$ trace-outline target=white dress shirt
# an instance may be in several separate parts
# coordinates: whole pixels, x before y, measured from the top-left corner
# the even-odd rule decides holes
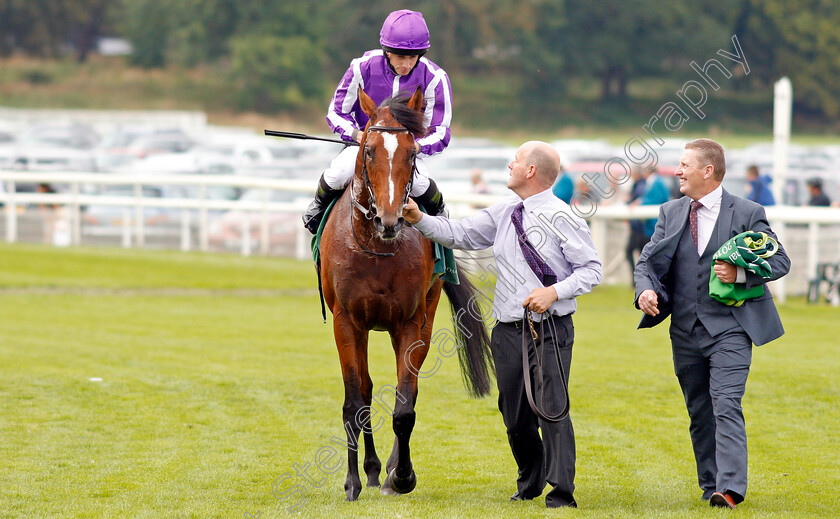
[[[720,212],[723,189],[721,185],[697,201],[703,205],[697,210],[698,224],[698,238],[697,243],[698,251],[698,255],[702,255],[708,245]],[[742,267],[736,266],[737,271],[736,278],[736,283],[744,283],[746,280],[746,270]]]
[[[522,253],[511,218],[514,208],[523,200],[516,196],[511,196],[472,216],[458,221],[426,215],[414,226],[426,237],[451,248],[477,250],[493,247],[495,266],[490,268],[496,276],[493,307],[494,316],[501,322],[520,321],[523,315],[522,303],[530,294],[532,290],[543,286],[528,265]],[[524,200],[523,225],[529,240],[556,274],[558,281],[553,286],[559,299],[550,306],[548,312],[557,316],[572,314],[576,309],[576,297],[592,290],[601,281],[601,265],[586,222],[574,214],[569,206],[558,198],[549,189]]]
[[[697,201],[703,205],[697,210],[698,224],[698,238],[697,243],[698,251],[698,255],[702,255],[706,248],[710,239],[720,212],[722,194],[723,190],[722,185],[718,187]]]

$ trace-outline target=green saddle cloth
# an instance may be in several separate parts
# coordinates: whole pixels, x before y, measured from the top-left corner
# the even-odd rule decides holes
[[[444,282],[458,285],[459,281],[454,254],[452,250],[441,245],[433,242],[434,247],[435,261],[433,273],[441,275]],[[333,207],[338,199],[334,199],[328,206],[317,231],[311,241],[311,248],[313,256],[313,261],[317,264],[320,258],[320,243],[322,234],[329,215]],[[424,207],[420,204],[421,211],[428,214]]]
[[[745,300],[758,297],[764,294],[764,286],[760,285],[747,289],[743,283],[724,283],[718,279],[714,271],[714,260],[720,260],[741,267],[766,279],[770,278],[772,274],[772,268],[765,258],[772,256],[779,249],[776,241],[763,232],[746,231],[735,236],[723,244],[713,256],[709,286],[710,296],[720,302],[732,306],[741,306]]]

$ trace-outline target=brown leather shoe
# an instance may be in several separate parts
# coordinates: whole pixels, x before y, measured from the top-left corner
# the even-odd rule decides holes
[[[723,493],[719,492],[712,493],[710,500],[710,507],[717,507],[734,509],[736,508],[736,504],[732,496],[728,494]]]

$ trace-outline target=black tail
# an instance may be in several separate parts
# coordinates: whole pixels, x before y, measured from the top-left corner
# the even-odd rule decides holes
[[[475,287],[469,280],[460,265],[457,266],[460,285],[444,283],[443,289],[449,300],[458,347],[459,359],[463,381],[470,396],[477,397],[489,395],[492,377],[495,373],[490,346],[490,339],[484,322],[481,318],[483,311],[479,303],[488,300]]]

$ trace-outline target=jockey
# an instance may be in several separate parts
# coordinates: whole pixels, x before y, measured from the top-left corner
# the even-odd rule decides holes
[[[380,34],[381,49],[371,50],[353,61],[340,82],[331,101],[326,119],[332,131],[347,142],[361,142],[361,133],[369,119],[362,110],[358,98],[358,92],[361,87],[377,105],[391,95],[402,92],[409,94],[421,86],[425,100],[424,113],[428,129],[427,135],[414,142],[418,157],[411,195],[433,215],[443,214],[444,210],[443,199],[434,181],[429,178],[421,157],[434,155],[444,150],[450,141],[450,127],[452,112],[451,88],[447,72],[423,56],[430,46],[428,28],[421,13],[408,10],[391,12],[384,22]],[[315,235],[325,210],[331,201],[337,198],[353,177],[358,150],[348,146],[333,161],[320,178],[315,198],[303,217],[304,226]]]

